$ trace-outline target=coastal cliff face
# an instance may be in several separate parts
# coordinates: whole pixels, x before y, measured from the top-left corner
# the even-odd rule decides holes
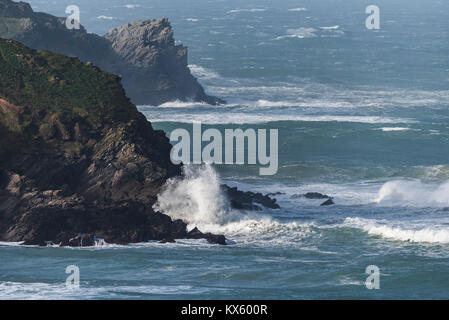
[[[192,75],[188,66],[188,49],[184,46],[175,44],[172,27],[167,18],[133,22],[112,30],[104,36],[110,42],[115,53],[129,66],[123,70],[123,82],[128,94],[137,103],[144,103],[148,95],[158,98],[157,104],[172,100],[174,96],[180,100],[202,101],[211,104],[219,104],[224,102],[220,99],[212,97],[206,95],[203,88]],[[142,82],[146,83],[146,87],[140,86]]]
[[[104,238],[106,242],[122,244],[152,240],[171,241],[176,238],[205,238],[213,242],[225,244],[224,237],[199,232],[187,233],[185,223],[171,218],[152,209],[157,196],[167,179],[181,174],[181,167],[173,165],[169,158],[171,147],[164,133],[153,129],[151,125],[126,96],[119,77],[102,71],[98,68],[73,58],[49,52],[30,49],[15,41],[0,39],[0,241],[23,241],[27,244],[44,245],[49,242],[65,245],[92,245],[95,237]]]
[[[84,62],[91,62],[105,71],[123,76],[122,82],[128,97],[136,104],[158,105],[168,101],[178,100],[185,101],[191,100],[213,104],[225,103],[221,100],[207,95],[202,87],[192,75],[188,67],[187,56],[187,48],[183,46],[176,46],[173,35],[173,30],[168,20],[164,18],[155,20],[133,22],[112,30],[104,37],[89,33],[82,27],[78,30],[68,30],[65,25],[65,18],[60,18],[44,13],[34,12],[29,4],[24,2],[15,2],[8,0],[0,0],[0,37],[19,41],[31,48],[51,51],[78,58]]]

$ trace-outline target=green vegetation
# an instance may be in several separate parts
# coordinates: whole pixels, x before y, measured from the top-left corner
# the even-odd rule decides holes
[[[59,140],[70,141],[81,128],[97,130],[105,126],[116,126],[120,124],[126,124],[133,120],[138,118],[138,111],[126,96],[118,76],[107,73],[90,64],[82,63],[77,59],[45,51],[38,51],[30,49],[15,41],[0,39],[0,128],[2,149],[5,150],[5,129],[23,137],[17,137],[12,140],[34,140],[38,139],[49,140],[55,137],[54,130],[58,131]]]

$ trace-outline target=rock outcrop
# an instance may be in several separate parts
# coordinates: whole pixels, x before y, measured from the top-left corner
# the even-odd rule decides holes
[[[26,244],[43,245],[50,243],[65,245],[92,245],[95,238],[101,238],[110,243],[125,244],[135,242],[181,238],[198,238],[198,233],[192,235],[187,232],[185,223],[179,220],[174,221],[169,217],[152,209],[157,196],[167,179],[181,174],[181,168],[172,164],[169,158],[171,146],[163,131],[154,130],[149,122],[126,97],[119,77],[102,71],[98,68],[69,57],[45,51],[32,50],[15,41],[0,39],[0,241],[22,241]],[[206,234],[200,237],[212,242],[223,244],[223,237]]]
[[[123,70],[123,83],[129,96],[137,103],[146,103],[147,97],[152,95],[155,104],[163,103],[174,99],[201,101],[214,105],[224,103],[222,100],[205,95],[204,90],[192,75],[188,66],[188,52],[186,47],[181,45],[175,45],[172,28],[167,18],[133,22],[112,30],[106,34],[105,38],[111,42],[113,49],[118,56],[124,60],[128,67]],[[143,87],[141,83],[147,84]]]
[[[277,203],[276,199],[264,194],[260,193],[256,193],[249,191],[243,191],[239,190],[235,187],[230,187],[226,185],[220,185],[221,189],[229,201],[231,207],[235,209],[244,210],[262,210],[261,206],[272,209],[279,209],[280,207]]]
[[[225,101],[207,95],[202,87],[192,75],[188,67],[187,58],[187,48],[181,45],[175,45],[172,27],[166,18],[153,20],[133,22],[112,30],[104,37],[89,33],[81,26],[79,30],[74,29],[70,30],[66,28],[66,19],[57,17],[44,13],[34,12],[29,4],[24,2],[14,2],[10,0],[0,0],[0,37],[19,41],[31,48],[46,50],[78,58],[84,62],[90,62],[104,70],[121,76],[123,85],[127,94],[135,104],[158,105],[168,101],[178,100],[185,101],[197,101],[212,104],[221,104]]]
[[[322,203],[320,206],[328,206],[333,205],[335,204],[333,200],[333,198],[329,198],[329,199]]]

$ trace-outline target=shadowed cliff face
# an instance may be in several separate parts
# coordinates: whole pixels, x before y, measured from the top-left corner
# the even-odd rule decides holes
[[[192,75],[188,66],[188,52],[186,47],[181,45],[176,46],[171,25],[165,17],[160,19],[133,22],[112,30],[105,35],[106,39],[110,41],[114,51],[129,67],[124,69],[123,82],[128,94],[138,103],[145,103],[146,96],[150,95],[158,98],[157,104],[171,100],[175,97],[180,100],[202,101],[211,104],[219,104],[224,102],[220,100],[206,95],[202,87]],[[147,83],[145,87],[139,84],[142,82]]]
[[[154,130],[146,119],[127,98],[120,83],[120,78],[76,59],[45,51],[34,51],[14,41],[0,39],[0,240],[43,245],[47,241],[69,245],[92,245],[93,236],[100,237],[111,243],[125,243],[190,237],[183,221],[172,221],[170,217],[153,211],[152,207],[161,188],[168,178],[179,175],[180,167],[172,164],[169,158],[171,147],[163,132]],[[218,237],[219,242],[224,243],[224,238]]]
[[[33,12],[29,4],[22,2],[18,3],[8,0],[0,0],[0,37],[19,41],[32,48],[47,50],[78,58],[85,63],[89,61],[102,69],[112,73],[121,75],[123,79],[123,85],[127,94],[134,103],[155,105],[174,100],[192,100],[215,104],[224,103],[219,99],[208,96],[198,82],[192,75],[187,65],[187,48],[183,46],[175,46],[172,29],[167,19],[162,19],[134,22],[112,30],[104,37],[89,33],[82,27],[78,30],[68,30],[65,25],[65,18],[59,18],[48,14]]]

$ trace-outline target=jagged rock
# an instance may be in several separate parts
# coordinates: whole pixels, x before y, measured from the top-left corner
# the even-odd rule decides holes
[[[329,198],[329,199],[322,203],[320,206],[328,206],[333,205],[335,204],[332,198]]]
[[[293,199],[301,198],[312,199],[327,199],[331,198],[330,196],[316,192],[309,192],[305,194],[295,194],[290,197]]]
[[[222,190],[229,200],[232,207],[236,209],[247,210],[261,210],[261,207],[256,204],[260,204],[264,207],[272,209],[280,209],[276,199],[269,196],[261,193],[256,193],[248,191],[246,192],[238,190],[236,187],[230,187],[226,185],[221,185]]]
[[[66,18],[60,18],[44,13],[34,12],[29,4],[24,2],[14,2],[10,0],[0,0],[0,38],[17,40],[32,48],[46,50],[76,57],[85,62],[87,66],[95,65],[108,72],[121,75],[127,95],[137,104],[158,105],[168,101],[179,100],[191,100],[215,104],[225,103],[222,100],[206,95],[203,88],[191,74],[187,62],[187,48],[183,46],[176,46],[174,42],[173,31],[167,19],[162,19],[133,22],[112,30],[104,37],[89,33],[81,26],[79,30],[66,28],[65,24]],[[63,83],[67,83],[71,81],[55,75],[51,81]]]
[[[163,244],[168,243],[176,243],[176,240],[173,238],[164,238],[164,239],[159,242],[159,243]]]
[[[303,195],[307,199],[327,199],[331,198],[327,195],[316,192],[309,192]]]
[[[93,245],[97,236],[109,243],[123,244],[153,240],[188,238],[185,222],[178,220],[174,221],[169,217],[152,209],[161,188],[168,179],[181,174],[181,167],[172,164],[170,160],[171,145],[163,132],[154,130],[148,121],[126,97],[118,77],[81,62],[77,59],[48,52],[32,50],[15,41],[0,39],[0,241],[20,241],[32,245],[46,245],[51,242],[67,246]],[[52,77],[57,74],[59,78],[70,78],[70,90],[65,90],[66,83],[55,83]],[[202,238],[213,239],[217,236],[206,234]],[[26,89],[20,89],[26,84]]]
[[[226,240],[225,236],[221,235],[216,235],[209,233],[203,233],[196,227],[189,232],[188,233],[188,237],[191,239],[205,239],[210,243],[215,244],[226,245]]]
[[[95,244],[94,238],[92,235],[86,234],[80,234],[75,237],[70,239],[69,238],[68,244],[69,246],[76,247],[85,247],[94,246]]]
[[[176,97],[181,100],[203,101],[210,104],[220,104],[225,102],[213,97],[207,96],[201,86],[192,75],[188,67],[187,47],[180,45],[175,45],[172,28],[167,18],[132,22],[111,30],[104,37],[112,43],[112,47],[116,54],[125,61],[128,65],[133,66],[132,75],[126,76],[126,69],[123,82],[127,92],[136,103],[144,103],[148,95],[160,97],[159,104],[172,99]],[[146,86],[141,86],[141,82],[146,83]]]

